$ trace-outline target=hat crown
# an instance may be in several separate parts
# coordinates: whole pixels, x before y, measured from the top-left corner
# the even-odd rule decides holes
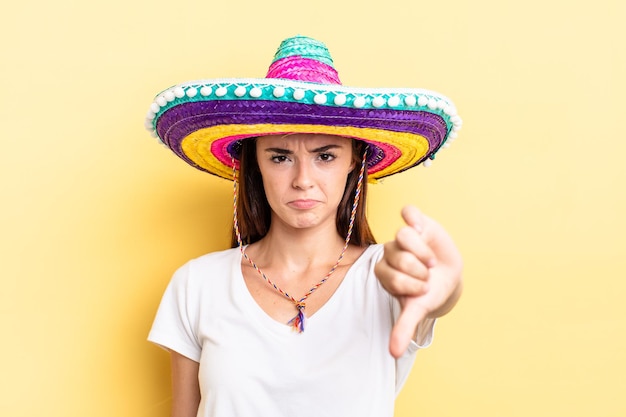
[[[311,82],[323,84],[336,84],[341,85],[337,72],[334,67],[333,61],[327,48],[324,43],[308,37],[302,36],[295,36],[284,40],[280,45],[268,70],[266,78],[273,78],[286,79]]]

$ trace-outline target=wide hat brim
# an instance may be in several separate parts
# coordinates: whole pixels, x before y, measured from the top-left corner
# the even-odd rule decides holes
[[[362,140],[369,144],[367,165],[369,180],[375,180],[404,171],[434,157],[435,153],[446,143],[454,139],[462,123],[451,100],[432,91],[413,89],[361,89],[342,86],[276,79],[221,79],[193,81],[175,86],[157,95],[146,118],[146,127],[177,155],[196,168],[224,178],[232,178],[233,162],[237,165],[239,141],[245,138],[276,134],[309,133],[337,135]]]

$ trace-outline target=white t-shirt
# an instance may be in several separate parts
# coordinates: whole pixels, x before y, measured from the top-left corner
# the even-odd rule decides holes
[[[163,297],[148,339],[200,363],[199,376],[201,400],[198,417],[293,417],[346,417],[392,417],[396,395],[408,376],[418,349],[430,345],[435,320],[425,320],[419,327],[416,340],[412,342],[404,356],[396,361],[388,351],[389,335],[400,308],[397,301],[384,290],[373,273],[374,264],[382,256],[383,245],[371,245],[350,268],[341,284],[325,305],[306,320],[304,333],[296,333],[286,324],[277,322],[265,313],[251,296],[244,281],[241,268],[241,251],[237,248],[208,254],[188,262],[176,272]]]

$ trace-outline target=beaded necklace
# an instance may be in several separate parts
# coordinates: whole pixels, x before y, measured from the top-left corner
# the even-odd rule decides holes
[[[339,257],[333,266],[320,282],[315,285],[303,296],[298,300],[274,284],[246,253],[243,244],[238,224],[237,203],[238,181],[236,168],[233,160],[233,192],[234,196],[233,200],[234,210],[233,222],[238,245],[241,251],[242,255],[267,283],[275,289],[279,293],[291,301],[296,306],[297,314],[286,323],[291,326],[293,330],[299,333],[304,332],[304,327],[306,302],[307,298],[311,295],[322,285],[326,282],[335,271],[342,260],[348,247],[352,232],[357,209],[359,202],[366,163],[367,149],[364,153],[361,165],[350,218],[348,230],[342,250]]]

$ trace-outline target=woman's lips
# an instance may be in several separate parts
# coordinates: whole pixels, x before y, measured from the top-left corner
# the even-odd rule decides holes
[[[294,208],[303,210],[310,209],[314,207],[319,203],[317,200],[307,199],[297,199],[299,200],[294,200],[288,203],[288,205]]]

